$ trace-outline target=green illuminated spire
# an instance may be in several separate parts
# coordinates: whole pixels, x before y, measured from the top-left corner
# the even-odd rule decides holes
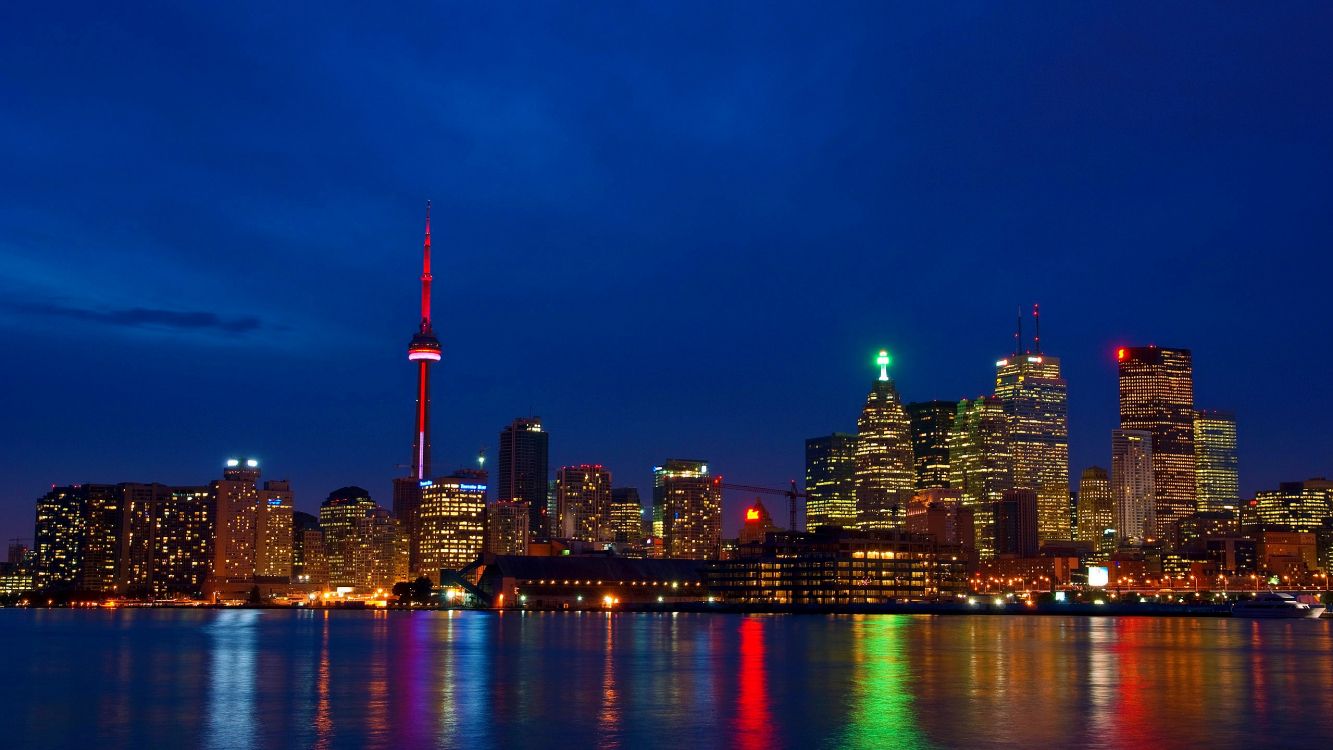
[[[884,381],[889,381],[887,369],[891,362],[891,358],[887,350],[880,350],[876,358],[876,363],[880,369],[880,373],[879,380]]]

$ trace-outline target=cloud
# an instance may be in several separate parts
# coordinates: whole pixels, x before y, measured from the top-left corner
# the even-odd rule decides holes
[[[126,327],[165,329],[183,331],[213,331],[238,335],[252,332],[262,328],[262,321],[255,316],[223,317],[211,312],[170,310],[138,307],[119,309],[91,309],[49,304],[21,304],[13,307],[24,313],[76,319]]]

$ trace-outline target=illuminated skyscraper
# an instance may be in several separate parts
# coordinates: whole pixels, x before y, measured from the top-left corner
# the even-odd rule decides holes
[[[1121,429],[1150,432],[1151,436],[1152,469],[1155,504],[1153,525],[1143,531],[1151,538],[1164,538],[1174,522],[1196,511],[1196,486],[1192,358],[1190,350],[1148,346],[1118,349]]]
[[[551,535],[563,538],[576,539],[593,543],[614,541],[611,516],[612,482],[611,473],[601,465],[584,465],[561,467],[557,473],[557,493],[555,525],[559,532]]]
[[[431,477],[430,396],[430,365],[441,360],[441,345],[433,330],[431,311],[432,295],[430,205],[428,200],[426,208],[425,230],[423,242],[419,328],[408,344],[408,360],[416,364],[418,377],[415,399],[413,443],[409,476],[394,479],[392,504],[394,516],[398,519],[409,547],[409,568],[415,569],[417,563],[416,512],[421,500],[421,482]]]
[[[712,559],[718,556],[721,540],[721,476],[710,475],[707,462],[694,460],[669,459],[665,464],[654,468],[654,513],[661,518],[664,557],[690,559]]]
[[[122,579],[123,543],[125,522],[122,487],[106,484],[85,484],[54,488],[37,501],[34,537],[36,557],[35,585],[41,588],[54,585],[99,592],[115,593]]]
[[[1232,413],[1216,410],[1200,410],[1195,413],[1194,430],[1196,489],[1199,511],[1238,510],[1239,504],[1238,465],[1236,421]]]
[[[370,576],[368,571],[358,569],[358,563],[364,561],[359,549],[369,543],[362,538],[363,531],[362,522],[379,507],[371,498],[368,492],[361,487],[349,486],[334,490],[321,505],[319,514],[320,526],[323,532],[326,559],[329,570],[329,581],[331,586],[363,586]]]
[[[630,487],[612,488],[611,519],[613,539],[616,543],[630,545],[635,553],[640,553],[645,536],[643,526],[643,507],[637,488]]]
[[[533,537],[546,537],[554,531],[548,527],[548,466],[549,435],[544,431],[539,417],[516,419],[502,430],[499,440],[498,476],[497,481],[498,499],[503,501],[520,500],[528,503],[530,515],[529,529]]]
[[[1038,347],[1034,352],[1016,354],[996,362],[995,394],[1009,418],[1009,442],[1012,455],[1014,488],[1032,488],[1037,494],[1038,535],[1040,541],[1072,539],[1069,515],[1069,488],[1067,405],[1067,385],[1062,377],[1059,358],[1041,353]]]
[[[293,582],[323,587],[329,584],[329,572],[324,546],[324,536],[317,517],[303,512],[294,512],[293,517]]]
[[[220,591],[225,588],[253,584],[259,579],[286,582],[290,579],[292,554],[291,539],[293,496],[287,481],[266,481],[262,488],[256,485],[260,473],[258,460],[228,459],[222,480],[216,480],[210,485],[215,502],[214,555],[210,578],[213,590]]]
[[[890,358],[887,351],[880,351],[876,360],[881,372],[873,383],[858,421],[856,448],[855,483],[858,528],[868,530],[901,528],[905,520],[906,509],[916,485],[911,426],[900,397],[888,373]]]
[[[474,470],[459,470],[449,477],[424,480],[422,490],[422,499],[418,515],[418,533],[420,541],[420,560],[418,573],[425,575],[438,585],[441,569],[458,570],[476,560],[483,552],[485,541],[485,519],[486,473]]]
[[[806,529],[812,529],[825,525],[851,528],[857,524],[856,495],[856,434],[834,433],[828,436],[807,439],[805,445]]]
[[[916,489],[948,488],[949,484],[949,459],[948,438],[956,413],[957,403],[952,401],[936,401],[910,403],[906,407],[911,426],[916,477]]]
[[[213,523],[213,493],[209,487],[168,487],[163,484],[120,484],[126,515],[126,523],[122,559],[122,591],[131,596],[161,598],[181,596],[195,597],[200,596],[211,564],[214,538]]]
[[[999,400],[990,396],[982,396],[972,401],[964,399],[959,402],[949,438],[950,458],[950,488],[961,491],[961,504],[973,511],[976,536],[975,547],[981,559],[991,559],[995,554],[994,505],[1002,499],[1005,491],[1013,488],[1012,462],[1008,436],[1009,420]]]
[[[1114,550],[1117,539],[1114,533],[1108,536],[1107,532],[1115,528],[1115,503],[1108,474],[1105,468],[1093,466],[1084,470],[1081,475],[1078,493],[1078,526],[1075,536],[1077,540],[1092,543],[1099,554],[1104,554]]]
[[[1155,538],[1156,519],[1155,514],[1158,507],[1154,500],[1153,439],[1150,431],[1122,430],[1112,431],[1112,460],[1111,481],[1115,507],[1115,526],[1119,539],[1139,543]]]

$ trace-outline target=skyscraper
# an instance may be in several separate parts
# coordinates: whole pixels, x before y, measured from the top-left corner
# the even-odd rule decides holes
[[[1033,352],[1015,354],[996,363],[995,393],[1009,418],[1009,442],[1012,455],[1014,488],[1030,488],[1037,493],[1038,515],[1038,534],[1040,541],[1072,539],[1069,517],[1069,488],[1067,405],[1067,385],[1062,377],[1059,357],[1042,354],[1037,347]]]
[[[1237,436],[1235,416],[1230,413],[1218,410],[1200,410],[1195,413],[1194,424],[1196,491],[1199,511],[1237,510],[1239,506]]]
[[[272,582],[286,582],[290,579],[292,559],[292,518],[293,496],[287,481],[266,481],[262,488],[256,485],[261,472],[256,459],[228,459],[222,479],[211,483],[215,506],[213,563],[209,579],[212,590],[236,593],[262,579]]]
[[[1147,431],[1121,429],[1112,431],[1112,460],[1111,481],[1115,507],[1115,527],[1119,539],[1138,543],[1155,538],[1157,504],[1155,503],[1154,478],[1153,435]]]
[[[102,484],[85,484],[54,488],[37,501],[34,537],[36,556],[35,585],[40,588],[54,585],[106,593],[115,593],[122,579],[125,520],[122,488],[116,485]]]
[[[309,584],[315,586],[327,586],[329,582],[329,572],[324,546],[324,536],[317,517],[303,512],[294,512],[293,517],[293,568],[292,579],[294,583]]]
[[[1327,519],[1333,518],[1333,482],[1321,477],[1304,481],[1280,483],[1277,491],[1258,491],[1252,504],[1253,517],[1258,524],[1284,527],[1297,532],[1312,532],[1322,528]]]
[[[529,524],[530,532],[538,538],[552,534],[553,530],[548,527],[547,514],[549,434],[544,431],[539,417],[516,419],[500,432],[497,485],[499,501],[521,500],[528,503],[530,516]]]
[[[654,514],[661,519],[664,556],[669,558],[692,559],[712,559],[718,556],[721,540],[721,476],[710,475],[707,462],[695,460],[668,459],[665,464],[654,468]]]
[[[907,507],[916,485],[911,426],[900,397],[888,373],[890,358],[887,351],[880,351],[876,360],[881,372],[872,385],[859,419],[856,446],[855,485],[858,527],[864,530],[902,528]]]
[[[553,532],[552,536],[575,539],[594,543],[613,541],[612,521],[611,516],[612,483],[611,472],[601,465],[585,464],[561,467],[557,473],[557,510],[553,525],[558,528],[559,534]]]
[[[1006,490],[999,501],[994,504],[993,510],[995,533],[995,552],[997,556],[1012,556],[1021,558],[1036,557],[1039,549],[1038,526],[1038,501],[1037,494],[1034,490],[1023,488]]]
[[[201,595],[211,562],[214,538],[213,523],[213,493],[209,487],[170,487],[159,484],[120,484],[125,510],[125,530],[122,557],[122,591],[131,596],[160,598]]]
[[[368,517],[379,507],[371,498],[367,491],[360,487],[348,486],[333,491],[321,505],[319,515],[320,527],[323,533],[326,560],[329,570],[329,585],[353,587],[369,579],[368,572],[356,569],[360,558],[357,550],[366,543],[362,536],[362,521]]]
[[[452,476],[423,481],[422,499],[418,515],[419,555],[419,574],[425,575],[438,585],[441,569],[458,570],[472,562],[483,553],[485,538],[485,517],[486,473],[476,470],[458,470]]]
[[[485,552],[498,555],[527,555],[530,535],[529,528],[529,505],[523,501],[497,501],[486,506],[486,535]]]
[[[1149,346],[1118,349],[1121,429],[1150,432],[1154,499],[1154,524],[1144,531],[1151,539],[1165,538],[1173,523],[1196,511],[1196,487],[1192,358],[1190,350]]]
[[[420,304],[421,316],[418,329],[409,342],[408,360],[417,364],[418,382],[415,397],[415,426],[409,476],[396,478],[393,484],[393,512],[400,522],[409,545],[409,568],[416,568],[416,512],[421,500],[421,482],[431,476],[430,408],[429,365],[441,360],[441,344],[434,334],[431,313],[431,255],[430,204],[428,200],[426,210]]]
[[[629,545],[635,548],[641,547],[644,538],[643,527],[643,508],[637,487],[622,487],[612,489],[611,512],[611,519],[613,539],[616,543]]]
[[[999,400],[992,396],[981,396],[974,400],[963,399],[959,402],[949,438],[950,458],[950,488],[960,490],[962,506],[973,509],[976,536],[975,547],[981,559],[991,559],[995,553],[994,504],[1002,499],[1005,491],[1013,488],[1012,463],[1008,434],[1009,420]]]
[[[949,484],[949,459],[948,438],[956,413],[957,402],[937,400],[907,404],[906,409],[911,425],[916,481],[916,489],[948,488]]]
[[[1077,540],[1091,543],[1100,555],[1114,550],[1115,534],[1109,536],[1109,546],[1107,532],[1115,528],[1115,503],[1108,474],[1105,468],[1093,466],[1084,470],[1081,475],[1078,493],[1078,526],[1075,536]]]
[[[857,522],[856,497],[856,434],[834,433],[827,436],[806,439],[805,445],[806,528],[812,530],[820,526],[854,527]]]

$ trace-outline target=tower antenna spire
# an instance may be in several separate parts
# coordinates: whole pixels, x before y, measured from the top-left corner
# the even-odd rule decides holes
[[[1034,337],[1033,342],[1035,354],[1039,355],[1041,354],[1040,343],[1039,320],[1039,305],[1035,302],[1033,306],[1034,328]]]
[[[1020,306],[1017,311],[1016,322],[1015,341],[1014,356],[1016,357],[1023,353],[1022,332],[1022,310]]]
[[[421,331],[426,332],[431,332],[431,282],[432,278],[431,271],[431,244],[430,217],[431,203],[428,199],[426,206],[425,230],[423,248],[423,269],[421,279],[422,285],[421,308]]]

